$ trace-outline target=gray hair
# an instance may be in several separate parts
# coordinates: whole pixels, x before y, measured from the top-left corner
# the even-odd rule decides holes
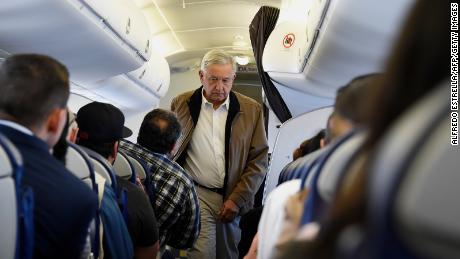
[[[204,72],[208,66],[214,64],[219,64],[223,65],[230,64],[232,65],[233,72],[236,72],[236,63],[233,56],[231,55],[227,52],[223,50],[217,49],[212,49],[205,54],[202,60],[200,68]]]

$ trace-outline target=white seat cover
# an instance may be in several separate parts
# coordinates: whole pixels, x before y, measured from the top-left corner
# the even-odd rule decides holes
[[[70,144],[67,152],[66,159],[66,168],[70,171],[76,176],[80,179],[84,181],[92,189],[91,172],[92,168],[90,164],[90,160],[82,150],[78,150],[78,146]]]
[[[133,173],[133,169],[131,164],[126,155],[123,154],[119,152],[117,153],[117,157],[114,163],[113,168],[116,174],[124,179],[130,179]]]
[[[132,157],[128,156],[128,158],[133,166],[137,176],[139,176],[140,180],[143,181],[146,179],[146,175],[147,173],[141,163],[136,159]]]
[[[15,159],[5,149],[12,151],[18,154],[13,145],[4,137],[0,135],[0,203],[2,208],[0,212],[0,258],[11,259],[15,256],[17,233],[17,209],[15,183],[13,177],[13,166],[10,159]]]

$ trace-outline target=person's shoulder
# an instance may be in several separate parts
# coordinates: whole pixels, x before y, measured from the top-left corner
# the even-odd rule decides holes
[[[56,184],[52,187],[48,185],[48,195],[59,196],[60,198],[55,200],[72,207],[76,211],[80,211],[84,214],[91,214],[97,206],[97,196],[82,180],[78,178],[74,175],[62,165],[60,164],[54,166],[55,170],[54,174],[55,173],[52,179]]]
[[[73,198],[70,198],[76,200],[72,202],[78,203],[86,207],[97,207],[97,198],[96,193],[91,190],[81,179],[79,179],[64,167],[63,168],[64,176],[67,180],[68,185],[63,186],[63,192],[72,193]]]
[[[174,97],[173,101],[178,102],[184,102],[189,99],[190,99],[190,98],[196,90],[192,90],[190,91],[184,92],[180,94],[175,97]]]
[[[261,109],[262,107],[260,103],[253,99],[247,96],[242,94],[235,91],[233,91],[242,109],[247,108],[252,108]]]

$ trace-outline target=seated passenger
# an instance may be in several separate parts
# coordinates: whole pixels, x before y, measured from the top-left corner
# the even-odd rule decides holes
[[[258,258],[271,258],[274,254],[276,243],[283,243],[294,238],[299,227],[304,208],[305,200],[308,196],[310,187],[300,191],[301,182],[298,178],[292,181],[286,181],[281,184],[268,195],[266,201],[259,225],[259,233]],[[356,77],[345,86],[340,88],[337,92],[336,100],[333,113],[328,119],[327,134],[333,141],[345,135],[356,127],[362,122],[361,109],[366,95],[372,87],[376,79],[381,77],[378,73]],[[314,224],[305,229],[309,235],[316,233],[318,226]],[[300,162],[295,170],[302,170],[306,165],[301,165],[302,159],[307,159],[307,157],[295,160]],[[292,168],[283,169],[282,174],[294,174]],[[312,176],[311,172],[308,176]]]
[[[112,187],[106,185],[104,189],[104,196],[109,195],[110,199],[102,199],[102,206],[101,211],[104,228],[104,253],[109,254],[111,258],[133,258],[129,253],[129,248],[134,247],[134,252],[135,258],[155,258],[158,251],[158,230],[155,215],[146,195],[139,187],[129,181],[117,176],[116,179],[119,190],[112,190]],[[84,146],[98,153],[105,158],[110,164],[114,163],[118,150],[118,143],[121,138],[127,136],[123,126],[124,122],[124,116],[120,110],[111,104],[97,102],[93,102],[80,108],[77,114],[76,120],[79,128],[77,136],[77,144]],[[117,199],[115,193],[119,193],[122,189],[126,190],[127,196],[127,226],[128,234],[126,230],[126,226],[121,213],[116,202]],[[126,251],[127,254],[123,255],[120,251],[127,240],[129,240],[129,246]],[[108,214],[104,212],[104,206],[106,202],[112,211]],[[118,222],[114,222],[114,217],[118,218]]]
[[[23,184],[30,186],[33,190],[35,202],[34,209],[34,223],[35,227],[34,242],[34,258],[79,258],[87,237],[89,223],[96,216],[97,203],[96,196],[86,185],[67,170],[64,165],[54,158],[49,151],[55,144],[60,136],[66,120],[66,106],[69,95],[69,74],[64,65],[49,57],[40,55],[27,54],[11,56],[0,65],[0,132],[6,136],[13,142],[20,152],[24,161],[24,167]]]
[[[306,155],[315,151],[325,146],[326,142],[325,141],[326,132],[324,128],[318,132],[315,136],[302,142],[299,147],[294,150],[293,155],[293,160],[295,160]]]
[[[151,171],[150,179],[145,180],[151,182],[155,188],[155,200],[151,200],[151,203],[154,208],[157,218],[159,226],[160,242],[161,246],[168,245],[175,248],[182,249],[186,249],[192,247],[199,234],[200,226],[199,204],[192,179],[182,167],[169,158],[175,153],[175,144],[180,134],[181,130],[180,124],[173,113],[162,109],[155,109],[145,116],[140,128],[137,140],[138,144],[134,144],[124,140],[120,144],[120,148],[130,155],[139,157],[147,162]]]

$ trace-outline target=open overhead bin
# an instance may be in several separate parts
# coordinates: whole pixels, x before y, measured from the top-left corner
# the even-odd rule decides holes
[[[387,56],[404,17],[413,0],[390,0],[386,1],[374,0],[297,0],[291,1],[291,5],[281,9],[280,19],[268,40],[263,53],[263,67],[272,80],[283,86],[291,88],[314,95],[333,98],[337,88],[345,84],[353,78],[359,75],[380,71]],[[291,14],[301,12],[300,16]]]
[[[71,73],[71,81],[81,85],[135,70],[140,67],[150,58],[149,31],[144,15],[130,0],[22,0],[20,1],[0,1],[0,50],[10,54],[21,53],[38,53],[50,55],[65,64]]]

